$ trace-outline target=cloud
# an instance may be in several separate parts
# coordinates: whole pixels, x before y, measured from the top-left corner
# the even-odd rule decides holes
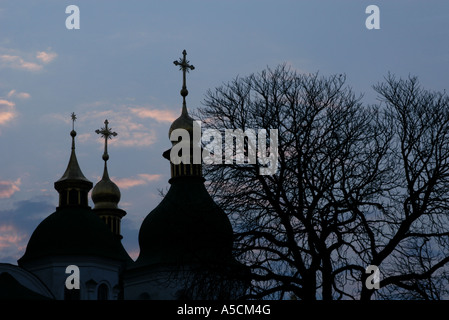
[[[3,224],[4,225],[0,225],[0,250],[11,247],[21,247],[24,245],[23,241],[26,236],[25,234],[21,234],[13,225]]]
[[[15,181],[0,181],[0,198],[10,198],[15,192],[20,191],[20,188],[19,187],[21,183],[21,179],[20,178]]]
[[[44,197],[34,200],[27,200],[16,202],[13,208],[8,210],[0,210],[0,262],[12,263],[16,263],[17,259],[22,255],[26,247],[29,237],[43,218],[55,211],[55,205],[48,202],[48,197]]]
[[[28,236],[28,234],[11,224],[0,224],[0,261],[3,263],[16,263],[16,262],[24,251],[26,247]]]
[[[167,110],[151,109],[147,109],[143,107],[138,107],[136,108],[130,108],[130,111],[135,114],[140,118],[151,118],[159,122],[166,122],[170,123],[180,116],[171,111]]]
[[[100,138],[100,135],[94,133],[95,129],[100,129],[104,127],[104,121],[107,119],[109,123],[107,127],[119,135],[108,141],[108,144],[115,147],[147,147],[153,144],[157,141],[157,133],[156,129],[148,125],[137,112],[138,108],[131,108],[124,105],[115,105],[106,101],[96,101],[86,104],[81,105],[76,108],[83,111],[76,111],[77,117],[75,128],[78,134],[77,138],[80,142],[84,143],[89,141],[97,144],[103,148],[104,144],[104,140]],[[70,114],[53,113],[41,116],[44,121],[56,122],[70,124]],[[160,119],[173,119],[167,114],[163,115]]]
[[[44,51],[39,51],[38,53],[37,51],[36,58],[38,59],[44,63],[46,64],[54,60],[57,56],[57,54],[53,52],[48,52],[48,53]]]
[[[11,90],[7,95],[8,99],[9,98],[15,97],[21,99],[27,99],[31,97],[29,93],[23,92],[18,92],[15,90]]]
[[[4,99],[0,99],[0,125],[1,125],[5,124],[13,119],[16,115],[15,107],[15,103]]]
[[[22,57],[15,55],[2,54],[4,55],[0,55],[0,62],[2,67],[8,67],[16,69],[21,69],[29,71],[38,71],[42,69],[42,65],[37,64],[37,63],[25,61]]]
[[[14,49],[10,49],[0,48],[3,54],[0,54],[0,67],[7,68],[19,69],[29,71],[39,71],[43,69],[43,64],[47,64],[53,61],[58,55],[53,52],[39,51],[38,50],[34,56],[35,61],[31,61],[27,59],[22,57],[23,54]],[[25,56],[31,57],[30,53]]]
[[[147,184],[150,182],[159,180],[162,176],[159,174],[138,174],[136,178],[131,178],[113,179],[114,181],[120,189],[124,189],[125,190],[134,187]]]
[[[118,107],[117,110],[97,111],[90,111],[79,116],[80,122],[82,121],[99,129],[105,126],[103,124],[106,118],[109,122],[109,128],[119,134],[109,141],[110,145],[118,147],[146,147],[151,145],[156,142],[156,134],[154,130],[139,122],[138,118],[133,117],[133,114],[129,112],[128,108]],[[94,135],[93,139],[97,138],[99,144],[103,145],[105,142]]]
[[[15,105],[15,103],[4,99],[1,99],[0,102],[0,106],[9,107],[14,107]]]

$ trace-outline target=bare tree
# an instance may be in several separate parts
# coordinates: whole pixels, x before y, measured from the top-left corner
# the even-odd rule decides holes
[[[395,173],[391,180],[382,182],[390,185],[389,193],[378,197],[375,213],[369,216],[364,211],[360,234],[365,234],[369,237],[359,241],[359,245],[368,249],[364,258],[371,264],[379,266],[382,273],[379,294],[382,298],[395,299],[439,299],[448,297],[447,263],[449,262],[448,238],[449,234],[449,175],[449,100],[446,94],[422,89],[415,76],[404,80],[388,75],[385,82],[373,87],[380,94],[381,104],[379,108],[384,108],[385,120],[391,124],[394,133],[389,152],[390,165],[394,168]],[[361,297],[368,300],[374,292],[362,286]]]
[[[345,75],[321,77],[317,74],[299,74],[283,65],[243,78],[239,78],[208,92],[198,116],[209,129],[278,129],[278,167],[275,175],[259,175],[262,163],[210,165],[204,167],[209,190],[217,202],[228,214],[234,226],[237,253],[240,260],[251,268],[253,282],[245,297],[283,299],[292,297],[307,300],[320,299],[370,299],[374,291],[365,286],[367,265],[377,265],[381,271],[379,298],[440,298],[446,278],[443,270],[447,257],[446,179],[447,109],[447,98],[444,94],[432,93],[420,89],[415,78],[398,82],[392,77],[375,88],[384,99],[383,105],[365,106],[345,83]]]

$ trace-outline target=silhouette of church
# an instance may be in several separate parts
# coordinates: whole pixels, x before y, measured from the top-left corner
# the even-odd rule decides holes
[[[120,221],[127,213],[118,206],[121,196],[119,188],[109,177],[107,165],[109,158],[107,143],[116,133],[110,130],[107,119],[103,128],[95,131],[105,139],[104,159],[104,170],[102,178],[95,186],[83,174],[76,157],[74,123],[77,117],[72,113],[71,154],[66,171],[54,186],[59,195],[59,204],[55,211],[43,220],[32,233],[24,254],[18,261],[18,265],[0,264],[0,299],[112,300],[171,299],[235,299],[245,290],[247,269],[233,258],[233,231],[229,220],[224,212],[215,203],[205,188],[201,164],[194,164],[191,151],[190,163],[175,164],[170,161],[171,170],[170,189],[157,207],[146,216],[139,231],[140,253],[136,261],[132,260],[121,243]],[[183,71],[183,83],[181,94],[183,98],[182,113],[170,126],[169,135],[176,129],[186,129],[190,135],[190,147],[193,148],[193,127],[196,123],[188,114],[185,97],[189,94],[186,87],[186,73],[194,68],[186,59],[185,49],[181,60],[173,62]],[[66,272],[70,265],[79,269],[79,277],[70,281],[79,283],[79,289],[66,284],[72,274]],[[88,193],[92,188],[93,209],[88,204]],[[170,160],[170,149],[163,153],[164,158]]]

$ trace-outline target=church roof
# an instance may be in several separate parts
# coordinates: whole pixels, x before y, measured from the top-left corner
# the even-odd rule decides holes
[[[10,273],[6,272],[2,272],[0,275],[0,300],[49,300],[51,299],[31,290],[19,283]]]
[[[92,188],[92,182],[87,179],[82,172],[78,163],[75,151],[75,141],[76,131],[72,130],[70,134],[71,134],[72,138],[72,148],[70,157],[69,162],[65,171],[63,175],[59,180],[55,182],[55,188],[58,190],[62,189],[66,185],[75,183],[76,184],[81,184],[85,185],[88,189]]]
[[[226,263],[233,260],[231,255],[233,243],[233,233],[231,225],[226,215],[215,203],[207,191],[201,178],[197,177],[191,178],[173,180],[170,189],[161,202],[143,221],[139,234],[140,254],[135,264],[136,267],[157,264],[199,263],[206,262]]]
[[[30,260],[46,257],[63,256],[92,256],[101,257],[124,261],[132,261],[122,245],[119,237],[112,233],[103,221],[88,205],[87,193],[92,187],[92,183],[84,177],[76,159],[75,148],[75,140],[76,132],[72,129],[72,148],[71,155],[67,169],[61,179],[55,182],[55,187],[60,195],[60,204],[56,211],[43,220],[34,231],[29,241],[24,256],[17,261],[22,264]],[[72,112],[72,121],[76,121],[76,116]]]
[[[123,247],[119,238],[114,235],[108,228],[106,224],[88,207],[67,206],[69,207],[59,208],[40,223],[31,236],[24,255],[18,261],[20,265],[30,260],[46,257],[63,256],[94,256],[129,262],[131,259]]]

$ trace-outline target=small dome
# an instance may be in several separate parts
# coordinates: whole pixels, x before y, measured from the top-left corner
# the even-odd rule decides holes
[[[107,167],[105,166],[104,174],[102,178],[95,186],[92,191],[92,195],[91,196],[93,201],[95,205],[95,209],[106,208],[116,208],[120,200],[121,196],[120,191],[118,187],[115,183],[111,181],[108,175]]]
[[[183,129],[188,131],[191,137],[192,137],[193,132],[193,128],[195,121],[194,119],[190,117],[185,106],[183,106],[182,112],[180,116],[172,123],[169,129],[169,133],[168,135],[170,139],[172,132],[176,129]]]

